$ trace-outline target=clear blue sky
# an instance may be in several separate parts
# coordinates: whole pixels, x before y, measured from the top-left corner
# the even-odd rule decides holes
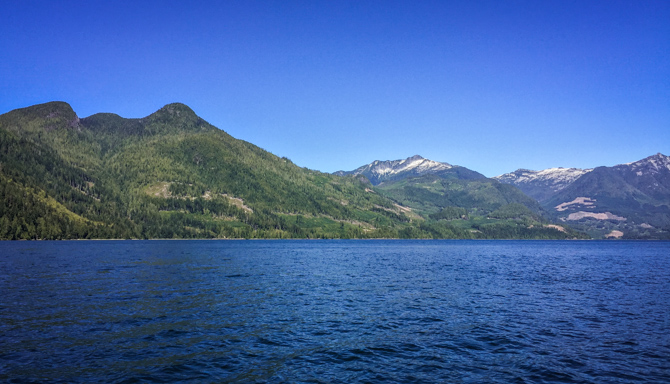
[[[58,99],[70,103],[81,118],[99,112],[113,112],[125,117],[145,117],[169,102],[183,102],[216,127],[306,167],[323,171],[350,170],[374,160],[392,160],[418,154],[431,159],[465,166],[491,176],[521,168],[589,167],[630,162],[660,152],[670,156],[670,0],[599,1],[297,1],[8,1],[0,6],[0,112]]]

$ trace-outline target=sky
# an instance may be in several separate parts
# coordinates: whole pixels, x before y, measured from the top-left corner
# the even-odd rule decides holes
[[[128,118],[145,117],[171,102],[183,102],[214,126],[304,167],[327,172],[351,170],[375,160],[396,160],[418,154],[430,159],[468,167],[490,177],[521,168],[532,169],[608,166],[635,161],[659,152],[670,156],[670,0],[598,1],[341,1],[51,1],[9,0],[0,6],[0,113],[54,100],[67,101],[81,118],[100,112],[112,112]]]

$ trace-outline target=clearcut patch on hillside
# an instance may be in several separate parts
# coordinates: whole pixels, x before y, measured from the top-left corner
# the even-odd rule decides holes
[[[576,197],[573,201],[561,203],[555,207],[556,211],[561,212],[573,207],[575,205],[579,205],[591,208],[595,207],[595,200],[588,197]]]

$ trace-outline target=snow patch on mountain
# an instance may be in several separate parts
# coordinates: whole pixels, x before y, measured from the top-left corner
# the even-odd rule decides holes
[[[339,171],[334,173],[339,176],[350,175],[365,175],[372,183],[376,185],[383,181],[395,179],[404,177],[408,175],[414,175],[418,176],[423,174],[436,173],[454,168],[451,164],[434,161],[417,155],[402,160],[382,161],[378,160],[349,172]]]
[[[637,176],[643,176],[646,172],[657,173],[663,171],[670,170],[670,156],[666,156],[658,152],[657,154],[635,162],[624,164],[618,165],[614,167],[620,169],[626,167],[635,172]]]
[[[543,184],[548,186],[555,192],[562,189],[583,175],[594,170],[592,169],[566,168],[558,167],[537,171],[524,169],[520,169],[514,172],[500,175],[493,178],[504,183],[517,185],[522,184]]]
[[[402,160],[386,161],[381,161],[377,160],[372,163],[354,170],[353,173],[358,174],[367,171],[373,174],[383,176],[387,176],[413,171],[418,174],[433,173],[452,168],[453,166],[447,163],[438,162],[424,158],[418,155]]]

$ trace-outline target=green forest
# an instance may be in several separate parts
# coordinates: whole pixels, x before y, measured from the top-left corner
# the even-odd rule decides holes
[[[337,176],[303,168],[249,143],[234,138],[203,120],[184,104],[171,104],[142,119],[126,119],[114,114],[103,113],[80,119],[67,103],[53,102],[12,111],[0,117],[0,240],[207,238],[433,238],[486,239],[508,238],[549,239],[580,238],[586,236],[567,227],[552,226],[538,208],[524,199],[529,199],[514,187],[491,180],[438,180],[439,187],[425,188],[420,181],[405,181],[392,187],[375,187],[363,176]]]

